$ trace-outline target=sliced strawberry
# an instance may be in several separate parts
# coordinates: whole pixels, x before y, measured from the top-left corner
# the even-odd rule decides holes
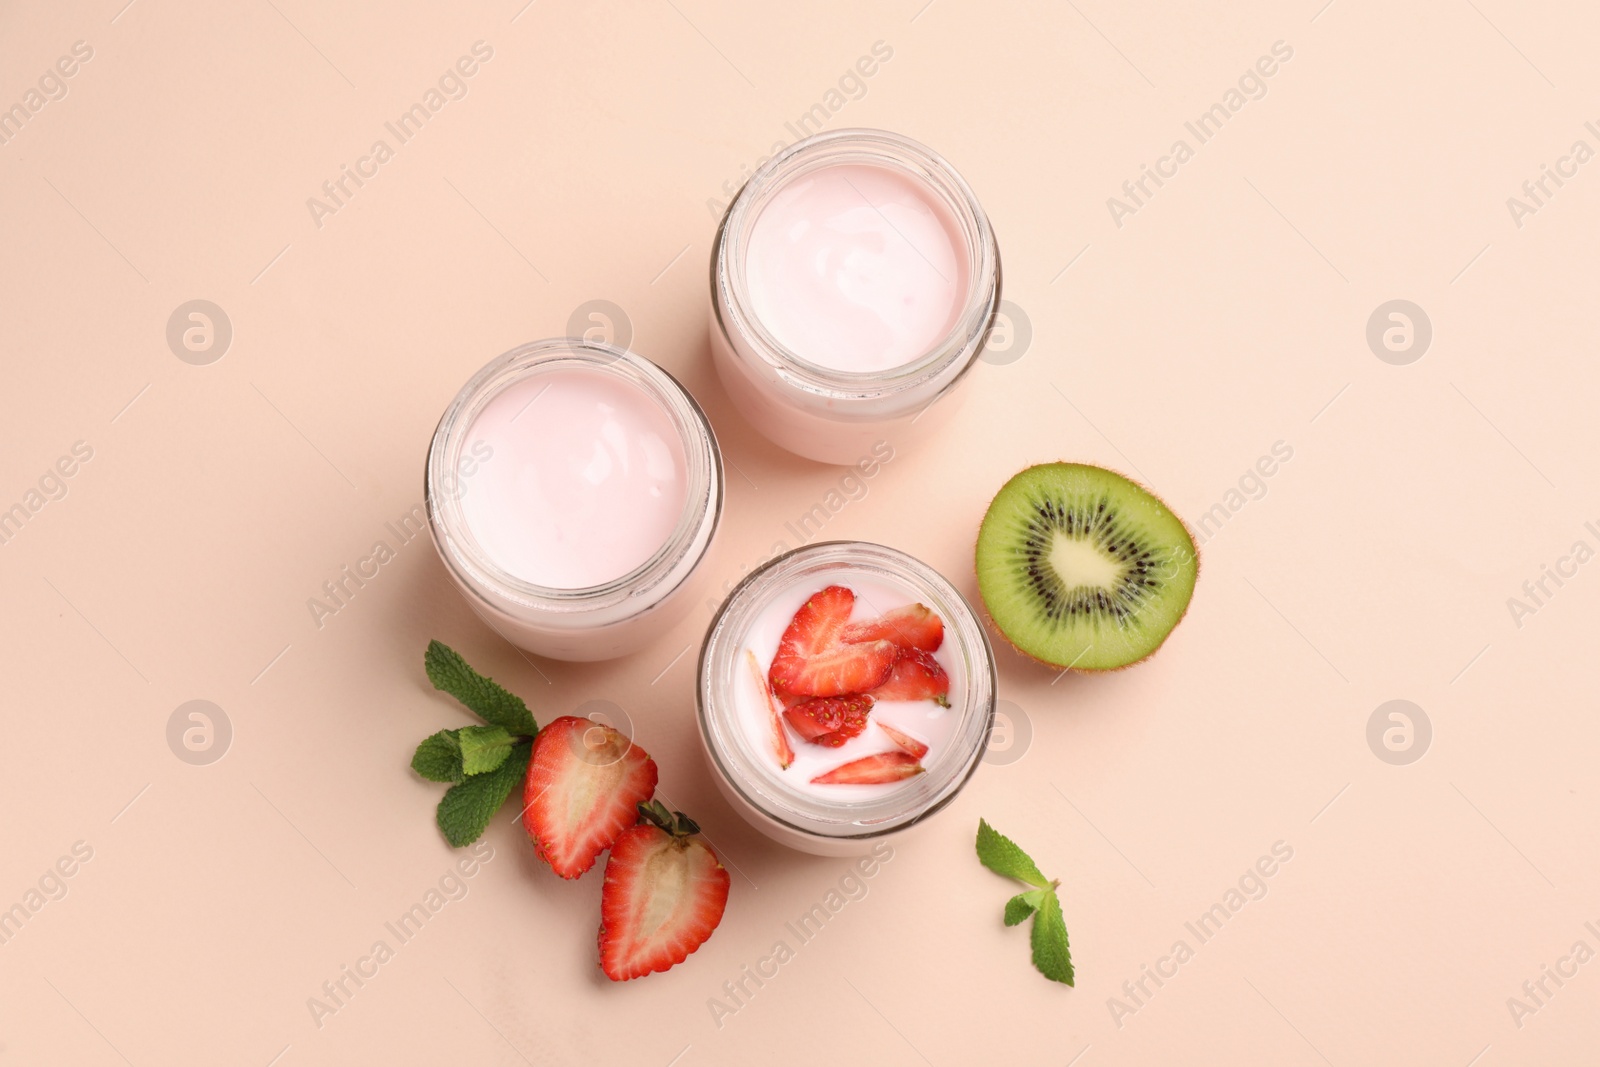
[[[812,595],[793,616],[781,639],[775,664],[787,657],[807,659],[839,643],[839,635],[848,623],[854,607],[854,593],[845,586],[831,585]]]
[[[844,644],[838,638],[846,627],[855,603],[854,593],[844,586],[827,586],[807,600],[796,613],[782,637],[768,675],[773,690],[805,696],[833,696],[864,692],[888,679],[897,650],[887,639]]]
[[[767,680],[753,651],[746,650],[747,661],[754,678],[758,692],[766,707],[768,715],[770,731],[770,740],[773,753],[781,769],[787,769],[793,762],[794,754],[786,733],[783,728],[778,708],[774,703],[774,697]]]
[[[914,603],[886,612],[875,620],[847,625],[840,633],[840,641],[853,643],[886,639],[903,648],[914,648],[929,652],[937,650],[943,641],[943,620],[931,609],[920,603]]]
[[[853,644],[841,644],[806,658],[784,655],[782,647],[774,661],[770,676],[776,690],[806,697],[823,697],[855,694],[871,690],[887,681],[892,671],[899,650],[888,640]]]
[[[730,875],[698,833],[700,828],[682,812],[672,813],[657,801],[637,806],[644,821],[624,831],[613,845],[606,865],[602,901],[602,918],[598,938],[601,970],[613,981],[625,981],[668,969],[685,959],[710,937],[723,915],[730,886]]]
[[[773,687],[771,692],[775,700],[779,702],[784,710],[788,710],[796,705],[812,698],[808,696],[790,692],[781,688]]]
[[[812,779],[812,784],[879,784],[897,782],[925,771],[918,758],[905,751],[896,750],[877,754],[846,763]]]
[[[929,751],[928,745],[893,727],[880,721],[877,724],[901,750],[908,754],[914,759],[920,761]]]
[[[536,844],[538,854],[562,878],[575,879],[590,868],[601,851],[609,847],[635,821],[637,804],[652,797],[658,778],[657,766],[647,753],[614,728],[583,718],[564,716],[547,724],[535,739],[524,791],[524,826]]]
[[[854,695],[841,697],[812,698],[796,704],[784,713],[784,717],[803,739],[813,744],[836,748],[865,730],[874,701],[870,696]]]
[[[950,684],[947,674],[931,654],[919,649],[902,649],[887,680],[881,685],[871,691],[871,695],[878,700],[933,700],[942,706],[949,706],[948,695]]]

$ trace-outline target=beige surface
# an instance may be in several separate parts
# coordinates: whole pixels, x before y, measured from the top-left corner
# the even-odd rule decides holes
[[[1600,1037],[1600,964],[1591,961],[1517,1025],[1506,1001],[1581,940],[1600,952],[1593,664],[1600,563],[1588,562],[1517,626],[1506,601],[1580,539],[1600,549],[1593,288],[1600,163],[1590,162],[1518,227],[1505,201],[1597,127],[1593,14],[1582,5],[1473,0],[1189,5],[906,3],[758,6],[705,0],[365,5],[116,1],[5,6],[0,16],[0,103],[10,105],[81,40],[94,54],[0,151],[1,505],[10,507],[81,440],[94,454],[0,551],[7,752],[0,905],[16,901],[81,840],[94,854],[0,951],[0,1061],[33,1064],[975,1062],[998,1051],[1014,1063],[1580,1064]],[[1032,727],[1023,759],[985,766],[951,811],[904,843],[868,887],[719,1030],[706,1004],[836,883],[845,865],[780,851],[739,824],[702,772],[690,717],[692,662],[708,609],[635,658],[591,668],[527,662],[468,615],[424,538],[405,544],[348,606],[316,627],[305,603],[419,500],[423,448],[440,410],[471,370],[519,341],[560,333],[584,300],[614,300],[631,316],[635,344],[696,391],[738,468],[711,574],[718,585],[761,558],[838,475],[777,453],[737,420],[708,365],[703,307],[713,199],[879,41],[894,53],[828,121],[899,129],[945,152],[987,204],[1005,253],[1006,294],[1032,321],[1028,351],[981,367],[954,432],[899,456],[825,530],[908,549],[972,590],[969,547],[988,494],[1024,463],[1067,456],[1140,473],[1189,520],[1242,503],[1211,539],[1191,616],[1155,661],[1115,677],[1063,678],[1005,657],[1000,690]],[[489,832],[494,858],[320,1030],[305,1004],[456,862],[430,822],[438,791],[406,769],[418,738],[466,719],[425,685],[419,657],[435,635],[528,696],[542,719],[600,698],[627,709],[673,803],[700,817],[736,872],[727,919],[704,950],[670,974],[611,988],[593,967],[599,878],[564,885],[541,869],[507,814]],[[970,854],[979,815],[1022,842],[1063,884],[1080,985],[1056,988],[1029,969],[1025,933],[998,925],[1008,887]],[[1368,315],[1396,297],[1425,307],[1435,336],[1420,362],[1389,366],[1367,348]],[[209,367],[179,361],[163,337],[172,310],[200,297],[226,309],[232,347]],[[167,719],[192,698],[223,707],[235,733],[221,762],[191,767],[167,748]],[[1368,716],[1391,698],[1423,707],[1435,734],[1421,761],[1393,767],[1367,747]],[[1206,145],[1184,129],[1280,39],[1294,54]],[[384,130],[480,39],[494,54],[408,144]],[[1294,855],[1206,945],[1185,929],[1280,840]],[[1105,201],[1182,136],[1196,152],[1120,229]],[[316,224],[305,202],[384,137],[395,151],[346,205]],[[1107,1001],[1182,938],[1195,954],[1119,1028]],[[1227,495],[1278,440],[1294,450],[1255,501]]]

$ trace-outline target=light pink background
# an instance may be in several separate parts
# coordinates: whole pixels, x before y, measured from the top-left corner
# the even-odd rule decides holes
[[[1594,664],[1600,563],[1588,562],[1517,626],[1506,602],[1581,539],[1600,549],[1593,306],[1600,163],[1590,162],[1517,226],[1505,201],[1600,123],[1592,12],[1579,3],[1153,3],[743,5],[712,0],[350,5],[115,1],[5,6],[0,16],[0,106],[10,107],[79,40],[94,54],[0,151],[1,508],[17,503],[78,440],[94,455],[0,552],[6,738],[0,908],[18,901],[79,840],[94,854],[0,952],[0,1061],[28,1064],[668,1063],[1499,1064],[1588,1062],[1600,1034],[1600,963],[1590,962],[1518,1026],[1506,1001],[1600,925]],[[742,826],[705,777],[690,714],[704,604],[655,647],[610,666],[529,662],[474,619],[419,538],[319,629],[306,602],[419,501],[423,449],[440,410],[473,369],[518,342],[564,332],[575,307],[602,298],[627,309],[635,347],[678,375],[706,406],[730,461],[728,512],[707,576],[718,587],[760,560],[840,476],[769,447],[732,413],[706,357],[706,265],[718,199],[879,40],[894,53],[827,122],[898,129],[946,153],[986,203],[1004,250],[1006,296],[1031,321],[1032,345],[979,367],[950,435],[894,459],[824,535],[879,540],[929,560],[973,594],[970,547],[989,494],[1023,464],[1063,457],[1141,476],[1195,526],[1279,440],[1294,454],[1209,540],[1191,614],[1155,660],[1125,674],[1062,678],[1005,654],[1000,689],[1033,734],[1020,761],[986,765],[948,813],[904,841],[868,887],[719,1029],[707,1004],[839,881],[846,865],[783,851]],[[429,637],[445,639],[552,717],[596,698],[620,704],[660,766],[665,797],[701,820],[735,873],[727,919],[704,949],[672,973],[614,988],[593,967],[599,876],[566,885],[542,870],[507,811],[487,834],[496,858],[320,1030],[305,1005],[456,861],[431,822],[439,791],[406,768],[421,736],[469,720],[425,683],[419,660]],[[1000,928],[1008,886],[971,855],[980,815],[1021,842],[1062,885],[1080,983],[1066,990],[1032,972],[1025,931]],[[1294,58],[1120,228],[1105,204],[1280,39]],[[235,336],[221,361],[193,367],[166,346],[168,315],[196,297],[224,307]],[[1367,348],[1367,317],[1395,297],[1426,309],[1434,339],[1420,362],[1393,367]],[[235,729],[222,761],[191,767],[167,748],[167,718],[191,698],[216,702]],[[1367,747],[1368,716],[1391,698],[1418,703],[1435,733],[1422,760],[1392,767]],[[494,55],[406,145],[384,130],[480,39]],[[1295,854],[1208,944],[1185,930],[1279,840]],[[319,228],[305,203],[381,137],[395,155]],[[1114,1020],[1108,1000],[1183,938],[1195,955],[1133,1014]]]

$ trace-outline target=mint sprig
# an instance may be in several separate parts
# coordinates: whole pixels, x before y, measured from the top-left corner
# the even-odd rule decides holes
[[[422,777],[433,782],[452,783],[460,782],[464,776],[463,761],[456,730],[442,730],[432,735],[419,744],[412,759],[412,768]]]
[[[523,700],[471,668],[459,654],[435,639],[429,643],[424,659],[425,670],[434,687],[453,696],[486,723],[439,731],[420,742],[410,765],[425,780],[451,784],[437,807],[437,823],[451,845],[459,848],[477,840],[526,772],[538,726]]]
[[[1008,901],[1005,907],[1004,918],[1005,925],[1009,927],[1020,924],[1037,911],[1043,898],[1045,890],[1033,890],[1019,894]]]
[[[1005,905],[1004,922],[1007,927],[1016,926],[1032,916],[1033,923],[1030,936],[1033,964],[1047,978],[1072,986],[1076,984],[1067,931],[1057,892],[1060,880],[1046,880],[1032,859],[1016,844],[980,819],[976,842],[977,857],[984,866],[997,873],[1035,887],[1011,898]]]
[[[516,743],[499,766],[490,772],[470,776],[446,791],[438,806],[436,816],[439,827],[451,845],[459,848],[476,841],[493,817],[523,778],[531,755],[532,739],[523,739]]]
[[[486,723],[499,726],[516,735],[531,736],[537,733],[537,725],[523,700],[471,668],[459,654],[441,642],[432,639],[425,653],[424,664],[428,676],[435,688],[452,695]]]
[[[502,726],[473,726],[462,728],[457,732],[457,742],[461,753],[464,775],[484,774],[495,770],[506,762],[516,738]]]

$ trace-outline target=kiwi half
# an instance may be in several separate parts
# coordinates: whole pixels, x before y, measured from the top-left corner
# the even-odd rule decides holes
[[[976,570],[980,592],[994,624],[1018,650],[1049,665],[1082,670],[1109,670],[1131,665],[1154,653],[1181,619],[1190,603],[1198,569],[1198,552],[1185,524],[1151,492],[1119,474],[1089,464],[1053,463],[1028,467],[1008,481],[994,498],[981,525],[976,546]]]

